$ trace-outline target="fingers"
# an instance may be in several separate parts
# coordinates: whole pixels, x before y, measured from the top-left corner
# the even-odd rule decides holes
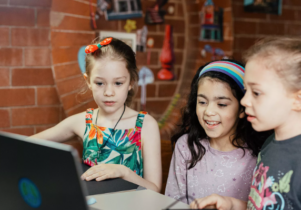
[[[218,199],[216,195],[213,194],[213,195],[208,196],[204,198],[197,199],[190,204],[190,207],[193,209],[200,209],[207,208],[209,209],[214,208],[212,209],[216,208],[217,199]]]
[[[81,179],[84,180],[88,178],[86,177],[89,177],[93,175],[94,174],[96,174],[104,170],[101,165],[96,165],[98,166],[94,166],[90,168],[84,173],[82,174]]]

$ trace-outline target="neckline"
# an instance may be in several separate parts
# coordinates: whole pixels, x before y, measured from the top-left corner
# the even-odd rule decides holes
[[[230,151],[221,151],[216,149],[212,147],[211,148],[210,141],[209,139],[207,142],[207,143],[209,150],[212,150],[219,153],[228,154],[238,151],[240,151],[238,150],[242,148],[237,148]],[[242,145],[245,147],[246,145],[247,144]]]

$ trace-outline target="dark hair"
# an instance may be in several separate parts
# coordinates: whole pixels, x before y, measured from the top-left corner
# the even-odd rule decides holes
[[[212,62],[210,62],[205,65],[199,68],[191,83],[191,90],[186,107],[182,108],[182,120],[179,131],[171,137],[172,144],[175,144],[180,137],[185,134],[188,134],[188,139],[187,143],[192,156],[189,162],[190,164],[188,168],[189,169],[193,168],[197,162],[201,160],[204,155],[206,151],[204,146],[200,143],[199,139],[203,141],[208,140],[206,132],[200,124],[196,112],[197,98],[197,94],[199,82],[201,78],[208,77],[212,78],[212,79],[226,83],[230,86],[234,97],[238,100],[239,106],[239,110],[245,111],[245,108],[240,104],[240,100],[243,98],[244,94],[238,85],[232,78],[225,74],[218,72],[214,72],[210,71],[205,73],[199,78],[199,74],[205,66],[206,66]],[[269,131],[258,133],[252,128],[251,123],[247,121],[247,115],[243,118],[238,120],[236,131],[232,140],[232,145],[238,148],[242,148],[245,154],[245,149],[251,150],[252,155],[257,156],[265,140],[271,133],[271,131]],[[225,61],[229,61],[240,65],[244,67],[242,63],[232,60],[223,60]],[[247,147],[242,146],[246,143]],[[242,145],[240,141],[244,142]],[[195,148],[196,145],[197,151]]]
[[[129,72],[130,76],[130,81],[132,84],[132,89],[128,91],[128,93],[126,101],[126,105],[130,106],[132,100],[137,90],[137,86],[138,76],[136,63],[135,54],[131,48],[131,47],[126,44],[120,40],[119,39],[113,38],[110,44],[107,45],[102,47],[94,52],[86,55],[86,73],[89,78],[91,74],[91,71],[93,68],[96,59],[101,59],[107,57],[111,58],[112,59],[124,61],[126,63],[126,67]],[[96,44],[100,43],[102,39],[101,40],[98,36],[92,43],[92,44]]]

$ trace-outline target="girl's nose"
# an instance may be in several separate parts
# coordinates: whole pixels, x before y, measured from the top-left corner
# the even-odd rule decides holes
[[[114,96],[114,89],[111,85],[107,85],[107,86],[104,91],[104,95],[107,96]]]

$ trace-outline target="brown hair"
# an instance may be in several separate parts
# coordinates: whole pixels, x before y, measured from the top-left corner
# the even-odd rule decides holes
[[[301,90],[301,38],[282,37],[282,38],[271,37],[267,37],[259,41],[246,52],[244,59],[247,62],[252,59],[256,58],[265,59],[269,58],[273,58],[273,61],[267,60],[272,67],[283,81],[283,84],[290,90],[294,91]]]
[[[86,71],[85,73],[87,74],[88,78],[90,78],[91,72],[97,59],[110,58],[116,60],[124,61],[126,63],[126,67],[129,72],[130,76],[130,83],[132,84],[132,88],[128,92],[127,98],[125,102],[127,106],[130,106],[133,98],[135,95],[137,90],[137,86],[138,76],[136,63],[135,54],[131,48],[131,47],[126,44],[120,40],[113,38],[110,44],[107,45],[102,47],[94,52],[86,55],[85,62],[86,60]],[[101,42],[102,40],[98,37],[91,43],[93,44],[97,44]]]

